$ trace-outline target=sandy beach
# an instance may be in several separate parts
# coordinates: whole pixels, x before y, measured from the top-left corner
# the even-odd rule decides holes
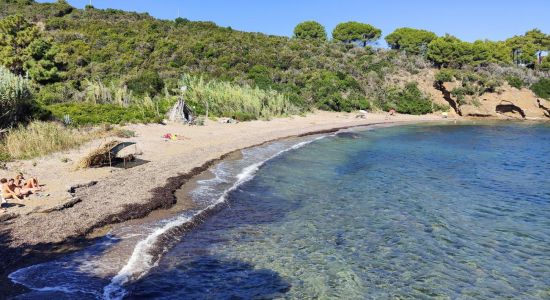
[[[26,256],[70,250],[67,245],[102,234],[107,230],[99,230],[107,225],[146,216],[151,211],[172,206],[176,200],[174,192],[193,176],[203,171],[226,155],[238,150],[282,138],[316,133],[350,127],[382,123],[398,123],[443,120],[439,115],[412,116],[399,115],[388,118],[386,114],[369,114],[366,119],[356,118],[355,114],[323,112],[316,112],[303,117],[297,116],[266,121],[257,121],[229,124],[210,121],[204,126],[188,126],[180,124],[158,125],[130,125],[125,128],[136,132],[136,137],[122,140],[136,142],[126,150],[139,153],[138,159],[145,163],[132,168],[108,167],[82,170],[75,170],[75,165],[82,157],[108,140],[95,140],[76,150],[55,154],[39,159],[8,163],[5,170],[0,170],[0,177],[12,177],[17,172],[38,177],[47,190],[48,197],[32,196],[22,202],[10,201],[10,206],[4,216],[9,215],[11,219],[3,221],[0,236],[1,247],[0,252],[5,258],[0,265],[4,274],[16,266],[28,263]],[[73,196],[66,191],[71,186],[86,184],[91,182],[98,182],[91,186],[77,189]],[[161,137],[167,133],[177,134],[185,138],[175,141],[166,141]]]

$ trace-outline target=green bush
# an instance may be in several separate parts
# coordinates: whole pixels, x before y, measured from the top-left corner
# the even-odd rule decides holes
[[[436,73],[435,76],[435,80],[442,83],[447,82],[453,82],[455,78],[455,71],[451,69],[442,69]]]
[[[541,79],[536,83],[531,86],[531,90],[539,97],[547,99],[550,99],[550,79],[546,78],[542,79]]]
[[[164,83],[157,72],[153,71],[145,71],[130,80],[127,83],[128,88],[138,95],[143,96],[147,94],[153,97],[159,93],[164,87]]]
[[[407,84],[404,88],[400,89],[396,89],[391,92],[391,97],[394,101],[394,103],[389,105],[386,109],[394,108],[397,112],[407,114],[419,115],[426,114],[433,112],[434,108],[432,102],[429,97],[422,94],[418,87],[416,82],[412,82]]]
[[[357,109],[365,109],[369,108],[369,104],[366,99],[357,81],[352,76],[339,72],[324,71],[317,73],[308,81],[306,87],[317,104],[318,108],[323,110],[344,111],[348,112]]]
[[[272,86],[272,81],[269,68],[265,66],[257,65],[253,67],[248,71],[248,78],[253,80],[257,86],[263,89],[266,89]]]
[[[18,122],[27,121],[31,116],[33,108],[35,105],[32,98],[31,89],[31,84],[29,80],[20,76],[16,76],[4,67],[0,66],[0,128],[10,127]]]
[[[70,101],[73,91],[70,86],[64,83],[55,83],[49,85],[43,86],[36,95],[36,98],[38,102],[44,105],[48,105],[53,104],[66,102]]]
[[[0,162],[7,162],[13,160],[7,151],[7,150],[2,149],[5,147],[0,147]]]
[[[62,104],[55,104],[47,107],[58,120],[63,120],[66,115],[70,116],[71,124],[77,125],[110,123],[111,124],[138,123],[146,123],[159,122],[163,119],[163,115],[153,109],[149,109],[134,105],[133,106],[125,107],[113,104],[72,103],[66,103]]]
[[[521,89],[524,85],[524,83],[522,79],[518,77],[514,76],[508,76],[506,79],[509,85],[518,89]]]

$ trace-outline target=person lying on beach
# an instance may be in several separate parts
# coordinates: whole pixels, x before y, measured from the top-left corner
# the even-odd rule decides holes
[[[2,178],[1,180],[0,178],[2,198],[7,199],[11,199],[22,200],[23,195],[22,194],[20,189],[15,186],[15,182],[13,178],[8,180],[6,178]]]
[[[33,192],[40,191],[42,191],[42,188],[40,186],[36,177],[32,177],[26,181],[22,173],[18,173],[15,178],[15,184],[20,188],[29,190]]]

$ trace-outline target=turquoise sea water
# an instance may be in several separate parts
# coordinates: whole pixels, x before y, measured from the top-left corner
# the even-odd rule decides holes
[[[126,299],[472,299],[550,299],[550,126],[519,123],[496,124],[422,125],[393,127],[336,134],[281,154],[262,165],[252,178],[229,192],[226,203],[197,227],[180,235],[148,272],[124,285]],[[102,297],[102,289],[111,279],[80,276],[73,284],[96,282],[97,294],[87,293],[87,298]],[[14,279],[33,287],[32,272],[21,271]],[[84,298],[84,294],[62,293],[57,289],[54,295],[67,299]],[[20,299],[52,295],[51,290],[38,290]],[[52,264],[34,270],[52,270]],[[53,275],[43,281],[55,280]]]
[[[253,179],[231,194],[229,206],[188,235],[160,261],[159,267],[128,288],[132,299],[143,299],[151,297],[202,299],[259,298],[334,298],[347,299],[430,298],[437,297],[455,299],[535,299],[550,298],[550,126],[508,124],[477,126],[420,126],[396,127],[330,137],[278,157],[266,164]]]

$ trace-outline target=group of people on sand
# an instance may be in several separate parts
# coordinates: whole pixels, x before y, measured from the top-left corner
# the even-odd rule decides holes
[[[23,198],[28,196],[34,193],[42,191],[42,189],[40,186],[36,177],[25,179],[22,173],[19,173],[13,178],[8,179],[4,178],[0,179],[2,200],[4,201],[10,199],[19,200],[23,200]]]

